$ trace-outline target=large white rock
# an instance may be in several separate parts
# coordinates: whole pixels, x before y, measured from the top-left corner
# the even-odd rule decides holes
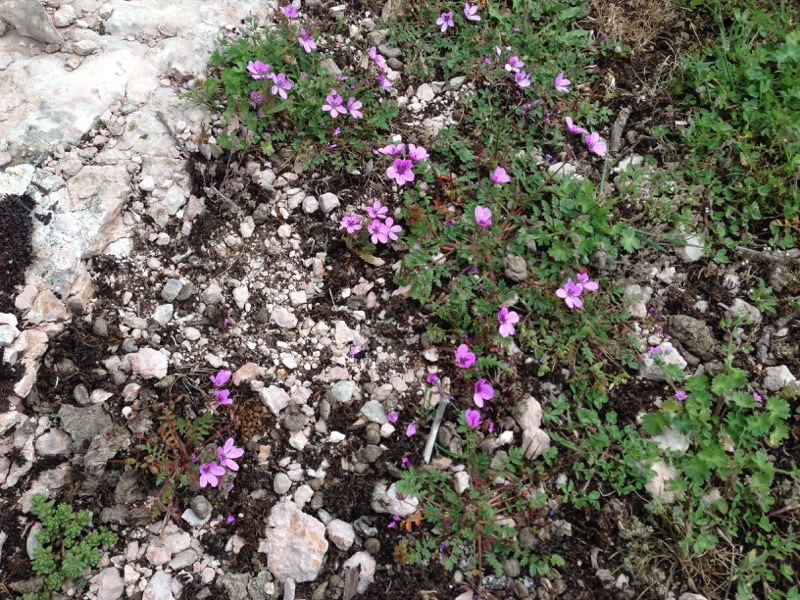
[[[548,434],[540,429],[542,414],[542,409],[540,403],[531,396],[527,396],[521,400],[514,412],[515,417],[522,430],[522,446],[525,452],[526,458],[533,459],[539,456],[549,448],[551,441]]]
[[[280,583],[290,579],[296,582],[313,581],[318,575],[329,544],[325,538],[325,524],[310,515],[303,513],[294,502],[287,500],[277,504],[272,508],[266,527],[266,538],[259,548],[259,552],[265,552],[268,556],[268,569]]]
[[[130,362],[131,368],[133,373],[140,376],[145,379],[154,378],[160,379],[166,376],[168,369],[168,360],[165,355],[152,348],[142,348],[138,352],[130,354],[127,357]]]

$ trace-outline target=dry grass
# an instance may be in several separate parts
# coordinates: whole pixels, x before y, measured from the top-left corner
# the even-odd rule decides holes
[[[607,38],[629,46],[633,55],[646,52],[652,49],[657,38],[663,35],[671,38],[675,36],[676,25],[680,25],[684,20],[681,10],[669,0],[592,0],[591,4],[592,14],[597,24],[598,31]]]

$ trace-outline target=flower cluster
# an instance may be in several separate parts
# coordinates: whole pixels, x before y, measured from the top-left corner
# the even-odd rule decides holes
[[[441,26],[441,32],[445,33],[448,28],[455,28],[455,22],[453,16],[453,12],[442,12],[438,19],[436,21],[436,25]],[[466,3],[463,10],[464,16],[469,21],[477,22],[481,21],[481,17],[477,14],[479,9],[477,4],[473,5]]]
[[[570,277],[563,286],[556,291],[556,296],[564,300],[565,304],[570,308],[580,308],[583,304],[580,298],[583,291],[593,292],[599,290],[599,284],[590,280],[588,273],[579,273],[577,276],[577,282],[573,282]]]
[[[215,375],[209,377],[215,389],[214,392],[215,397],[219,406],[232,404],[234,402],[230,397],[230,391],[227,389],[221,389],[229,380],[231,376],[231,372],[226,370],[221,370]]]
[[[571,118],[568,115],[565,119],[567,130],[574,135],[584,135],[583,140],[589,151],[601,157],[605,156],[607,149],[607,145],[598,132],[594,132],[590,133],[585,129],[575,124]]]
[[[369,58],[376,64],[380,72],[378,75],[378,83],[384,90],[388,91],[392,88],[392,84],[387,77],[389,72],[389,68],[385,58],[378,52],[377,47],[374,46],[369,49],[368,54]]]
[[[248,62],[247,69],[253,79],[256,80],[267,79],[273,82],[270,90],[272,94],[286,100],[287,96],[286,92],[292,87],[292,82],[288,79],[284,73],[275,73],[270,65],[257,60]],[[250,93],[250,106],[253,107],[263,102],[263,96],[257,91]]]
[[[233,438],[228,438],[224,444],[216,449],[217,460],[201,464],[199,468],[199,481],[200,487],[204,488],[208,486],[215,487],[219,484],[220,478],[224,476],[226,468],[232,471],[239,471],[239,466],[233,459],[240,458],[244,453],[244,449],[235,447]]]
[[[367,227],[367,231],[373,244],[381,243],[386,244],[390,240],[398,240],[398,233],[402,232],[402,227],[394,223],[394,219],[388,216],[388,208],[382,205],[381,202],[376,200],[373,204],[365,207],[365,212],[371,221]],[[363,228],[361,221],[362,217],[358,215],[345,215],[340,222],[340,227],[346,230],[348,234],[352,235]]]
[[[332,89],[326,98],[325,102],[322,106],[322,110],[329,113],[331,117],[335,119],[340,115],[344,115],[349,113],[352,118],[357,119],[362,118],[363,114],[360,110],[363,106],[361,102],[351,97],[349,99],[345,107],[343,104],[345,102],[336,89]]]
[[[407,158],[400,158],[404,153],[406,149],[406,145],[402,143],[399,144],[390,144],[374,151],[375,153],[393,157],[397,157],[391,166],[387,168],[386,173],[387,177],[394,180],[400,187],[408,182],[414,181],[415,175],[412,169],[415,164],[430,157],[425,147],[408,144]]]

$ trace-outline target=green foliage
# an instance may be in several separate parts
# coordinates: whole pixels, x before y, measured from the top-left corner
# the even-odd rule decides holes
[[[396,560],[409,564],[425,563],[438,551],[443,553],[444,566],[449,570],[458,569],[480,576],[488,566],[497,576],[502,576],[501,560],[510,557],[517,558],[532,576],[547,574],[549,566],[558,564],[562,558],[556,555],[544,557],[528,549],[520,549],[515,540],[516,535],[513,517],[547,512],[545,495],[533,487],[534,470],[525,461],[523,448],[514,448],[500,454],[502,462],[496,470],[489,467],[490,454],[479,447],[478,434],[467,426],[462,415],[459,431],[464,443],[464,454],[457,458],[464,461],[471,485],[460,495],[455,490],[452,475],[430,466],[405,470],[397,485],[399,492],[420,499],[420,513],[416,518],[416,523],[427,522],[430,527],[422,536],[411,541],[405,537],[395,550]],[[411,531],[416,517],[411,517],[402,523]]]
[[[81,586],[85,581],[87,571],[98,564],[102,556],[100,548],[106,549],[117,543],[117,535],[103,527],[86,532],[91,526],[91,514],[87,509],[76,513],[70,505],[62,503],[55,507],[55,500],[47,500],[44,495],[37,493],[32,498],[31,513],[38,517],[42,524],[42,529],[36,537],[37,545],[34,550],[33,569],[35,573],[46,576],[45,581],[46,590],[38,593],[25,595],[23,600],[39,600],[49,599],[51,591],[59,590],[65,581],[72,581]]]

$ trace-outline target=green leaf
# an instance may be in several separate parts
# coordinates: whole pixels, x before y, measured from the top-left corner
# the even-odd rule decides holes
[[[625,251],[629,253],[641,248],[642,244],[636,232],[631,228],[626,228],[622,233],[620,239],[620,243]]]
[[[790,414],[790,405],[785,401],[777,397],[769,397],[766,402],[766,410],[775,420],[787,420]]]
[[[704,532],[698,535],[693,547],[694,552],[697,554],[702,554],[709,550],[712,550],[716,545],[719,539],[715,535]]]
[[[667,421],[663,413],[659,412],[651,413],[644,416],[642,420],[641,426],[644,431],[653,436],[659,435],[667,428]]]

